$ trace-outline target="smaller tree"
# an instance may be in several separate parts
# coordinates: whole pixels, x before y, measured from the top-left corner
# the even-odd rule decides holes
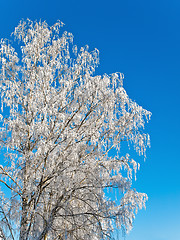
[[[145,119],[149,119],[151,114],[129,98],[123,86],[123,74],[117,73],[109,75],[95,76],[94,71],[99,62],[99,53],[97,49],[89,53],[87,46],[77,51],[77,47],[73,45],[73,38],[72,34],[65,32],[60,36],[61,21],[50,27],[44,22],[34,22],[27,20],[20,23],[13,33],[22,45],[18,55],[7,40],[1,40],[0,57],[1,68],[0,85],[2,112],[1,117],[0,140],[2,153],[5,153],[0,166],[1,199],[0,204],[0,235],[1,239],[39,240],[44,239],[83,239],[110,239],[114,228],[122,228],[126,231],[132,227],[133,220],[138,209],[143,207],[148,196],[131,189],[131,182],[133,171],[136,173],[139,164],[131,158],[128,153],[122,156],[120,149],[124,141],[135,146],[136,151],[141,155],[145,154],[146,147],[149,143],[149,136],[143,133]],[[112,194],[104,194],[109,189],[119,189],[122,198],[113,201]],[[113,157],[112,150],[116,153]]]

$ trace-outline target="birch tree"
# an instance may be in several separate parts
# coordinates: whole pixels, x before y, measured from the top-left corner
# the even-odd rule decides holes
[[[123,86],[123,74],[119,73],[99,75],[95,75],[95,69],[99,63],[99,53],[97,49],[89,51],[88,46],[78,48],[73,43],[73,37],[71,33],[61,31],[63,25],[60,21],[50,27],[46,22],[25,20],[20,22],[13,33],[16,43],[14,43],[2,38],[0,49],[0,88],[1,100],[0,133],[1,158],[0,173],[0,239],[23,240],[53,240],[57,239],[82,240],[96,240],[113,238],[113,229],[122,229],[126,232],[130,230],[137,211],[143,207],[147,198],[146,194],[137,192],[131,185],[139,165],[128,153],[121,155],[121,146],[125,144],[132,145],[139,155],[144,155],[149,142],[149,135],[144,132],[144,123],[149,120],[151,113],[140,106],[129,98]],[[117,199],[112,195],[116,193]],[[15,45],[17,50],[11,45]]]

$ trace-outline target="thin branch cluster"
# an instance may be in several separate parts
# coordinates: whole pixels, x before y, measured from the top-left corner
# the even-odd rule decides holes
[[[50,28],[45,22],[34,22],[27,20],[19,23],[13,34],[19,43],[20,48],[16,52],[8,40],[1,40],[0,53],[0,84],[1,104],[0,127],[0,143],[2,155],[0,169],[0,239],[41,240],[67,239],[72,240],[96,240],[113,238],[113,229],[118,228],[127,231],[131,228],[137,210],[144,206],[148,196],[131,188],[131,180],[140,165],[127,154],[121,156],[121,147],[124,142],[134,146],[135,150],[141,155],[145,155],[146,148],[149,143],[149,136],[143,132],[145,121],[149,120],[151,113],[144,109],[129,98],[123,86],[123,74],[117,73],[109,75],[95,76],[94,72],[99,63],[99,53],[97,49],[90,52],[87,46],[78,49],[73,43],[73,35],[67,32],[60,33],[63,23],[58,22]],[[109,189],[119,189],[118,198],[114,201],[112,195],[116,192],[107,193]]]

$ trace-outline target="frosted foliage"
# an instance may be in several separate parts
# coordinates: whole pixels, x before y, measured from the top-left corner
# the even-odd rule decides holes
[[[94,72],[99,62],[99,53],[97,49],[90,52],[87,45],[79,49],[73,45],[73,35],[67,32],[60,34],[63,23],[58,22],[50,28],[46,22],[33,22],[28,20],[20,22],[13,34],[19,43],[20,49],[16,51],[10,44],[8,40],[1,40],[0,55],[1,70],[0,75],[1,110],[0,136],[1,152],[5,156],[1,158],[0,173],[1,192],[0,211],[0,239],[37,239],[53,240],[58,239],[81,240],[108,239],[112,237],[113,228],[117,227],[126,231],[130,230],[137,210],[143,207],[147,198],[146,194],[139,193],[131,189],[131,181],[140,165],[128,155],[121,156],[121,145],[124,141],[131,146],[133,145],[138,154],[145,155],[146,146],[149,145],[149,136],[143,132],[145,121],[149,120],[151,114],[129,98],[123,86],[123,74],[115,73],[110,75],[96,76]],[[113,192],[105,195],[106,189],[119,189],[118,200],[112,201]]]

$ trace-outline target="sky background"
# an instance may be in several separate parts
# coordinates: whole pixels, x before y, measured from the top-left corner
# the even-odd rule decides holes
[[[152,112],[152,120],[146,125],[146,129],[149,133],[151,137],[151,147],[147,152],[147,160],[144,162],[143,158],[138,158],[141,164],[141,168],[137,175],[137,181],[132,184],[139,192],[146,192],[149,197],[146,210],[140,210],[134,222],[134,227],[130,234],[126,235],[126,240],[180,240],[180,156],[179,152],[180,148],[180,36],[180,0],[113,0],[109,1],[101,0],[70,0],[66,1],[56,0],[33,0],[29,1],[11,0],[1,1],[0,26],[0,38],[8,38],[21,19],[29,18],[33,20],[39,19],[46,20],[49,25],[53,24],[59,19],[65,23],[64,29],[73,33],[74,37],[74,41],[79,47],[88,44],[91,50],[98,48],[100,52],[100,65],[97,71],[97,74],[121,72],[125,74],[124,86],[130,98],[134,100],[140,105]]]

